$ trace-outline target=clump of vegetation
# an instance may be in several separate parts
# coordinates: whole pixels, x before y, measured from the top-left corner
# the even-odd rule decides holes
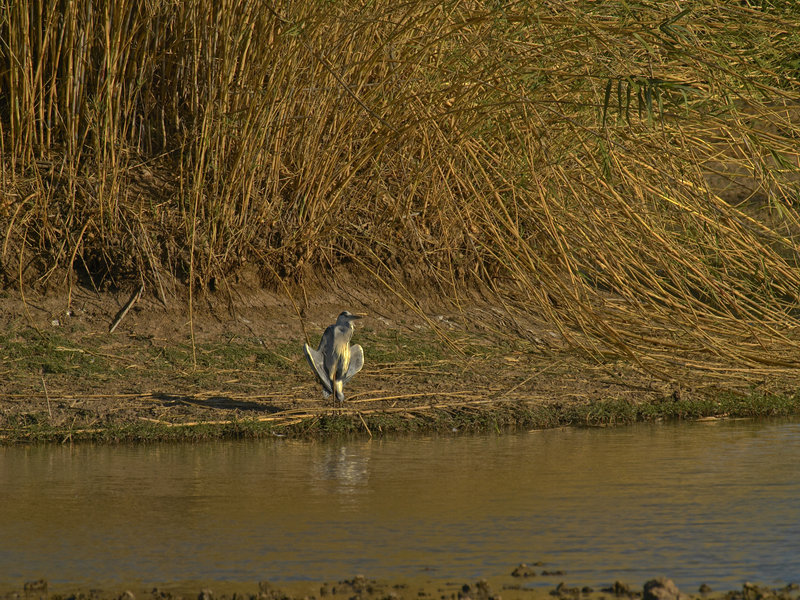
[[[5,286],[61,283],[102,288],[134,280],[164,299],[176,280],[193,292],[229,285],[241,270],[257,268],[265,285],[301,284],[310,267],[348,267],[415,304],[407,284],[421,282],[454,299],[475,285],[487,288],[510,315],[538,313],[559,327],[568,340],[589,352],[622,354],[655,373],[684,368],[730,377],[732,368],[787,374],[798,366],[800,187],[800,9],[795,3],[706,0],[677,5],[639,1],[496,3],[477,2],[265,3],[236,0],[224,5],[205,0],[189,3],[75,0],[17,1],[0,5],[0,136],[2,155],[0,215],[0,268]]]

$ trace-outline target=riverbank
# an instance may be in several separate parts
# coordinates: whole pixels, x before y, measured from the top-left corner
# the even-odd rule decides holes
[[[783,378],[751,371],[709,369],[706,376],[689,376],[677,364],[672,373],[650,373],[635,362],[614,354],[589,356],[575,350],[558,330],[532,318],[512,324],[526,333],[517,339],[491,305],[477,297],[468,309],[431,301],[415,310],[395,304],[377,291],[363,291],[351,298],[343,290],[317,294],[299,305],[292,298],[257,290],[237,292],[235,304],[230,297],[208,296],[196,302],[190,319],[185,302],[178,299],[168,306],[145,293],[131,306],[112,333],[108,331],[132,297],[130,289],[105,295],[75,287],[68,294],[24,295],[9,293],[0,299],[2,363],[0,367],[0,443],[88,441],[109,442],[280,436],[323,438],[348,435],[371,436],[425,432],[453,433],[576,426],[602,426],[654,420],[776,416],[800,413],[800,402],[791,370]],[[306,338],[315,346],[323,329],[344,308],[367,312],[353,339],[365,348],[366,368],[349,384],[343,407],[324,401],[301,352]]]

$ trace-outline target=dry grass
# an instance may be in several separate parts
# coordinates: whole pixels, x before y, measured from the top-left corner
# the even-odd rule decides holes
[[[268,285],[302,281],[309,268],[346,266],[363,272],[415,305],[405,283],[422,280],[457,301],[465,288],[487,285],[508,314],[538,313],[557,325],[571,342],[597,354],[620,353],[657,374],[679,367],[711,372],[724,366],[790,369],[800,365],[798,319],[800,204],[800,10],[793,2],[697,1],[686,3],[549,1],[532,3],[444,2],[221,2],[6,0],[0,4],[0,138],[3,142],[0,267],[7,287],[79,281],[98,288],[134,280],[164,300],[177,280],[193,291],[229,285],[237,272],[255,265]]]

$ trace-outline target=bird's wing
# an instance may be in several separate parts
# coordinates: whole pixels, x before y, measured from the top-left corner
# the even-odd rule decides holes
[[[332,325],[329,325],[324,331],[321,337],[319,345],[317,351],[324,355],[332,353],[333,349],[335,334],[336,324]]]
[[[323,355],[318,351],[312,349],[308,344],[304,344],[304,352],[307,360],[312,370],[315,374],[324,391],[328,394],[332,393],[331,385],[328,377],[325,372]]]
[[[356,374],[362,369],[364,362],[363,348],[357,344],[350,347],[350,361],[348,369],[345,375],[342,379],[343,383],[345,384]]]

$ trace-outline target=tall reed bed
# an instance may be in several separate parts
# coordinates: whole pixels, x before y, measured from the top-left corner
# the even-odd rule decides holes
[[[359,270],[414,303],[404,284],[419,280],[456,299],[468,287],[487,286],[508,315],[538,313],[559,327],[571,341],[594,353],[621,353],[659,375],[677,364],[708,371],[730,368],[780,370],[798,367],[800,150],[800,10],[793,4],[708,0],[684,3],[558,1],[501,3],[475,1],[325,2],[67,0],[5,0],[0,11],[0,123],[2,130],[1,269],[7,286],[81,278],[98,287],[136,278],[162,297],[172,278],[194,290],[227,282],[247,264],[256,266],[267,281],[301,282],[310,268]]]

